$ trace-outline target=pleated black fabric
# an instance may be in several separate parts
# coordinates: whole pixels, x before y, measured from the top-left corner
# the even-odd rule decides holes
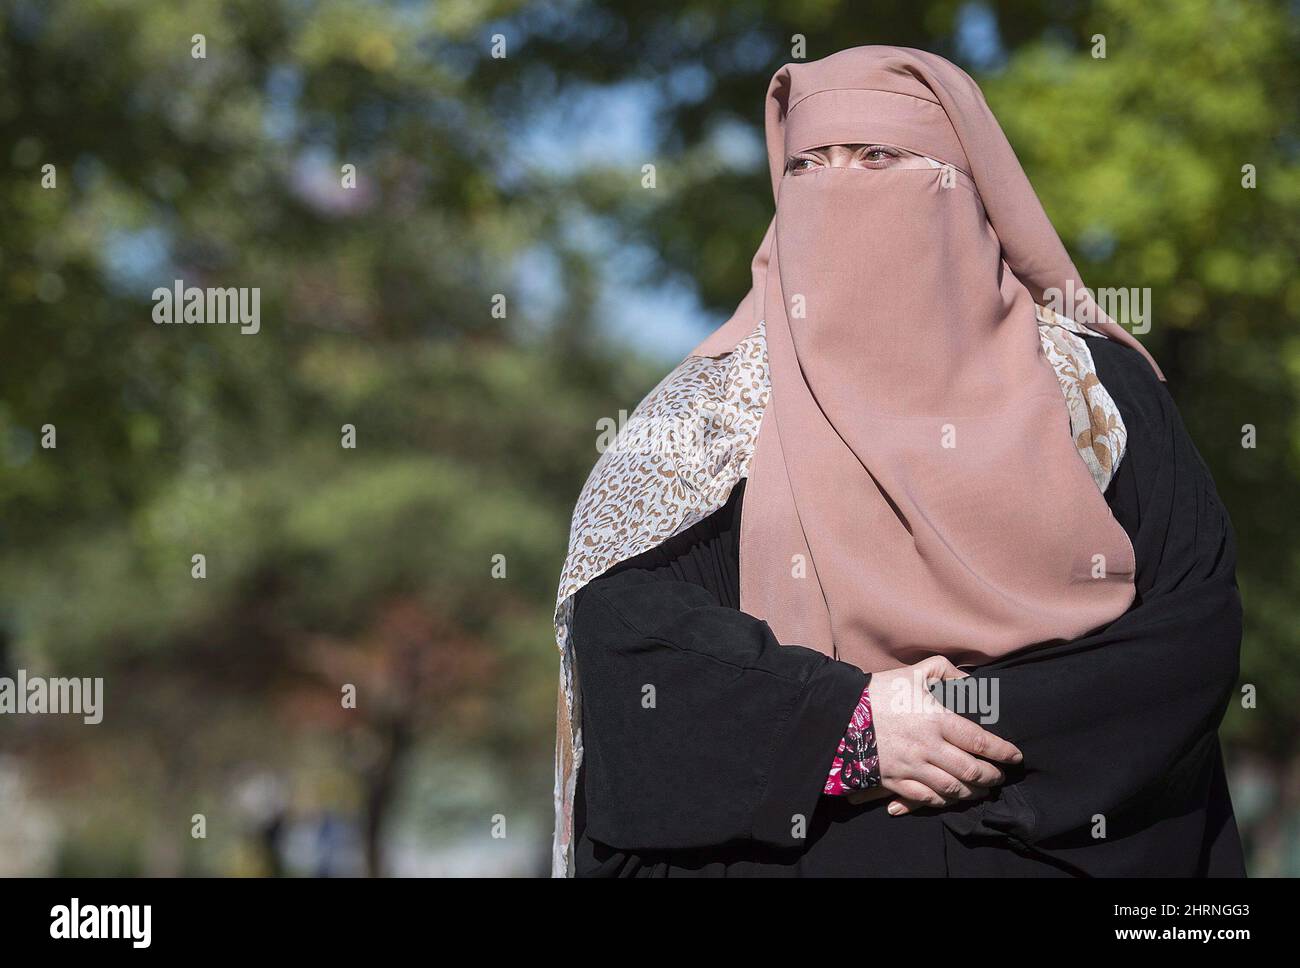
[[[1241,631],[1233,533],[1207,469],[1191,443],[1168,393],[1138,353],[1111,341],[1088,338],[1099,374],[1119,407],[1129,433],[1127,453],[1105,497],[1136,549],[1138,599],[1128,613],[1102,630],[1070,642],[1047,643],[971,671],[978,678],[996,678],[999,720],[986,728],[1018,743],[1026,762],[991,800],[900,818],[888,817],[884,801],[862,806],[819,795],[838,742],[866,678],[860,670],[798,646],[778,644],[765,623],[738,611],[738,536],[743,484],[724,508],[695,527],[590,583],[577,599],[573,630],[583,700],[585,757],[576,806],[578,876],[791,875],[851,876],[1126,875],[1241,876],[1244,869],[1216,731],[1235,683]]]

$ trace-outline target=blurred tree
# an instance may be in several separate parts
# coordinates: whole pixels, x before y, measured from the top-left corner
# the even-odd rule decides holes
[[[334,768],[351,774],[369,869],[379,870],[382,831],[409,744],[443,732],[484,750],[516,750],[536,810],[544,790],[555,673],[545,620],[576,484],[594,456],[595,417],[637,391],[645,378],[572,359],[538,336],[548,320],[512,297],[506,318],[493,317],[492,296],[517,290],[516,256],[551,233],[551,205],[524,177],[497,179],[488,98],[473,94],[450,38],[493,12],[464,8],[445,34],[447,11],[399,4],[193,3],[4,3],[0,51],[0,149],[12,175],[0,185],[4,344],[0,425],[0,568],[8,668],[107,677],[108,709],[103,728],[31,720],[0,723],[2,742],[24,752],[49,793],[65,802],[66,862],[79,870],[180,864],[220,869],[229,859],[185,847],[195,803],[230,812],[228,783],[251,770],[277,770],[292,787],[317,748],[334,749]],[[178,278],[188,286],[260,287],[262,330],[153,324],[151,293]],[[587,317],[590,293],[576,284],[548,308],[556,316]],[[340,685],[361,679],[356,711],[340,710]],[[101,845],[107,815],[132,816]],[[494,553],[509,561],[507,579],[491,580]],[[191,578],[192,554],[207,556],[207,578]],[[356,427],[356,449],[341,446],[344,424]],[[45,424],[56,428],[55,449],[39,444]],[[484,712],[498,703],[517,713],[504,719]]]
[[[639,4],[618,0],[417,4],[339,0],[0,0],[0,285],[0,656],[10,669],[107,677],[106,721],[94,729],[53,717],[0,722],[0,745],[16,753],[57,815],[62,871],[276,871],[296,817],[350,817],[372,873],[394,868],[385,851],[425,750],[466,749],[492,778],[471,808],[448,807],[434,822],[484,840],[492,813],[547,820],[554,669],[548,618],[573,499],[595,455],[596,420],[632,406],[664,368],[617,347],[598,317],[606,249],[626,255],[649,286],[684,281],[711,311],[728,312],[748,281],[748,259],[772,211],[760,143],[762,91],[801,34],[809,60],[858,43],[907,43],[951,56],[977,74],[1063,236],[1093,285],[1153,288],[1152,345],[1240,531],[1248,633],[1244,680],[1260,686],[1259,709],[1232,715],[1237,742],[1265,757],[1294,798],[1299,703],[1296,472],[1300,460],[1297,241],[1297,16],[1281,1],[935,3],[873,7],[827,0]],[[152,323],[152,291],[179,278],[187,285],[260,287],[262,331]],[[645,157],[630,158],[591,123],[591,105],[609,97],[650,119]],[[1263,827],[1280,830],[1300,806],[1278,796]],[[193,813],[210,814],[210,841],[190,839]],[[644,162],[659,166],[659,189],[638,187]],[[341,708],[342,684],[358,685],[358,708]],[[207,555],[207,578],[190,578],[192,554]],[[356,427],[356,449],[340,446],[343,424]],[[1106,58],[1091,57],[1094,34],[1106,35]],[[1256,167],[1258,188],[1241,187],[1245,164]],[[1258,447],[1242,447],[1244,424],[1256,427]],[[42,447],[44,425],[57,429],[57,449]]]

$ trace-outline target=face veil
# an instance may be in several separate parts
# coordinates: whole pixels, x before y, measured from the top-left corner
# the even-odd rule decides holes
[[[959,662],[981,662],[1030,645],[1081,635],[1123,614],[1133,600],[1133,550],[1077,454],[1055,374],[1039,348],[1035,303],[1046,289],[1078,277],[973,81],[941,58],[894,48],[860,48],[778,72],[769,91],[768,138],[777,214],[755,264],[755,289],[746,302],[765,322],[772,389],[749,474],[741,539],[741,609],[768,621],[779,639],[830,653],[872,672],[942,653]],[[835,143],[889,143],[939,159],[945,169],[824,169],[786,173],[784,159],[794,152]],[[1114,323],[1098,318],[1098,329],[1135,341]]]
[[[1081,334],[1085,327],[1147,355],[1132,336],[1098,312],[973,80],[940,57],[901,48],[868,46],[777,71],[767,97],[767,143],[777,212],[751,262],[753,285],[732,316],[647,394],[632,414],[638,428],[690,428],[689,446],[607,447],[593,468],[576,503],[556,599],[555,640],[561,659],[557,723],[554,870],[570,870],[578,776],[585,756],[583,698],[572,626],[576,597],[588,583],[716,514],[746,479],[739,529],[739,605],[767,622],[782,644],[809,646],[875,672],[936,652],[958,662],[1018,662],[1018,650],[1100,627],[1127,609],[1134,596],[1133,549],[1103,497],[1122,458],[1128,433]],[[943,169],[819,170],[785,175],[788,156],[820,145],[891,144],[939,161]],[[1083,292],[1074,318],[1041,310],[1050,289]]]

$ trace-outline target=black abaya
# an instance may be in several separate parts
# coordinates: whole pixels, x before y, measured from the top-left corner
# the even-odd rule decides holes
[[[738,538],[743,485],[706,521],[592,581],[576,599],[572,632],[583,699],[584,762],[577,781],[575,862],[578,876],[783,875],[1240,875],[1245,873],[1216,732],[1236,678],[1241,628],[1232,530],[1212,483],[1164,387],[1137,353],[1117,343],[1088,338],[1099,375],[1120,409],[1129,434],[1127,452],[1105,497],[1136,549],[1138,601],[1107,627],[1075,641],[1041,644],[970,672],[997,679],[999,719],[985,728],[1018,744],[1026,761],[991,799],[897,818],[886,815],[884,800],[858,806],[820,791],[867,675],[809,649],[778,643],[765,623],[738,610]]]

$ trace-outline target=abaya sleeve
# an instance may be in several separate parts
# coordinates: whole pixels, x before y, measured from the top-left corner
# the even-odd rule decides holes
[[[1017,744],[1025,754],[1024,764],[993,800],[946,813],[945,824],[957,834],[1006,838],[1014,844],[1046,849],[1080,847],[1116,841],[1204,804],[1206,787],[1221,769],[1216,731],[1237,677],[1242,624],[1236,580],[1234,534],[1206,467],[1189,438],[1170,396],[1141,356],[1120,345],[1089,338],[1100,376],[1117,402],[1130,433],[1128,452],[1106,498],[1133,541],[1138,567],[1136,605],[1106,627],[1078,639],[1021,652],[973,671],[977,677],[996,679],[999,719],[985,727]]]
[[[764,622],[738,610],[735,542],[739,521],[739,487],[728,504],[697,526],[585,586],[575,601],[573,637],[583,697],[584,758],[581,784],[587,837],[623,849],[683,849],[749,841],[780,847],[801,846],[841,739],[870,677],[859,669],[803,647],[781,645]]]

